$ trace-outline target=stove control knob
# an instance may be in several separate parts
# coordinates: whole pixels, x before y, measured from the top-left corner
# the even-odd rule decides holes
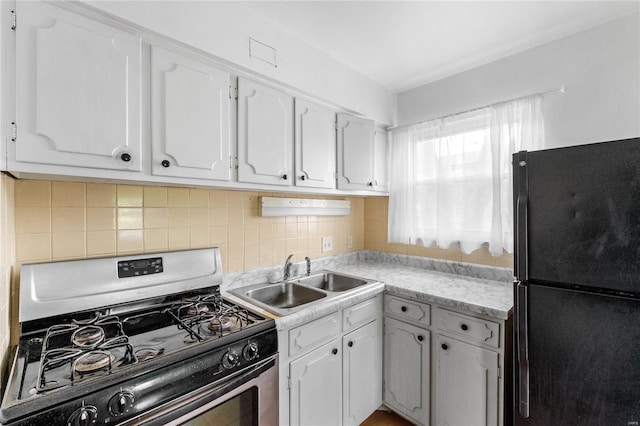
[[[235,367],[239,362],[240,361],[238,352],[234,350],[230,350],[224,354],[222,358],[222,364],[223,368],[227,369],[231,369]]]
[[[89,426],[95,424],[97,419],[98,414],[97,409],[95,406],[90,405],[84,406],[85,405],[73,412],[67,421],[67,424],[71,426]]]
[[[122,391],[110,398],[108,405],[109,412],[111,416],[122,416],[130,411],[134,404],[135,399],[133,394],[129,392]]]
[[[252,342],[246,345],[243,349],[242,355],[245,360],[250,361],[254,359],[258,356],[258,346],[256,343]]]

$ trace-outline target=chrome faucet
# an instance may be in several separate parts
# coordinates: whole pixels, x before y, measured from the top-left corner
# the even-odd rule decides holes
[[[294,254],[290,254],[287,258],[284,265],[283,280],[284,281],[288,280],[290,277],[292,262],[290,261]]]
[[[311,260],[309,256],[305,257],[306,265],[306,276],[309,276],[311,273]]]

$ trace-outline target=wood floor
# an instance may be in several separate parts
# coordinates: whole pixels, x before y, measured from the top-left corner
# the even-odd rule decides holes
[[[375,411],[372,415],[367,418],[360,426],[413,426],[412,423],[402,418],[394,413],[385,411]]]

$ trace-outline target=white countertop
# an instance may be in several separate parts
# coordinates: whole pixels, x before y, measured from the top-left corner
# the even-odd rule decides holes
[[[439,272],[397,264],[368,262],[359,262],[355,264],[341,264],[326,269],[378,281],[377,283],[333,299],[315,302],[295,313],[280,317],[251,305],[245,301],[225,292],[225,297],[248,306],[264,315],[275,319],[278,330],[287,329],[323,316],[386,291],[390,293],[423,301],[436,303],[504,320],[508,319],[513,306],[513,283],[504,282]]]

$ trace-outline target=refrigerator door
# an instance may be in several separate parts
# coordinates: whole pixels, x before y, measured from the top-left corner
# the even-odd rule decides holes
[[[526,153],[526,182],[522,184],[522,167],[516,163],[519,153],[514,155],[514,182],[520,182],[520,190],[515,193],[514,202],[516,206],[516,276],[521,280],[555,283],[563,283],[566,287],[581,286],[598,288],[605,292],[640,295],[640,138],[532,152]],[[526,208],[518,208],[518,199],[527,196]],[[523,262],[526,262],[526,276],[522,276]],[[522,243],[527,247],[523,253]]]
[[[528,355],[528,375],[530,382],[528,389],[528,419],[521,415],[516,404],[515,425],[637,425],[640,420],[640,300],[554,288],[528,283],[526,301],[528,318],[526,334]],[[519,364],[516,358],[516,401],[520,401],[521,383],[518,374]]]

